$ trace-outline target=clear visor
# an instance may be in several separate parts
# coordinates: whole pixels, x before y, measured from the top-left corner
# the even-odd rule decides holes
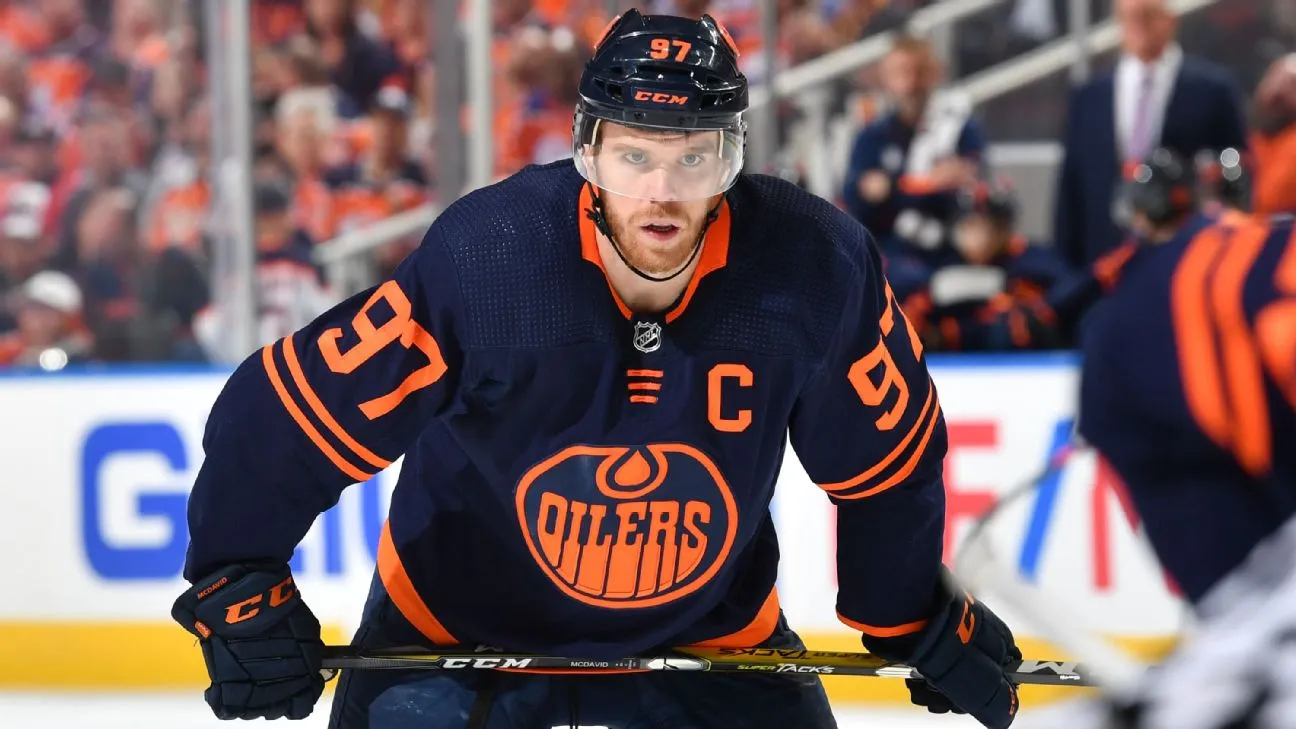
[[[709,198],[728,190],[736,179],[743,163],[743,137],[740,120],[731,128],[707,130],[685,130],[636,126],[632,127],[588,115],[581,115],[574,131],[574,162],[583,177],[596,187],[621,196],[650,201],[689,201]]]

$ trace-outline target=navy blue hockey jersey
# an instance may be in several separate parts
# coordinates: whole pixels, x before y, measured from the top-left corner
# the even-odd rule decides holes
[[[1083,330],[1083,370],[1079,419],[1080,434],[1103,453],[1124,480],[1159,559],[1194,603],[1296,511],[1296,382],[1296,245],[1291,217],[1271,221],[1229,213],[1210,225],[1193,224],[1165,245],[1142,245],[1125,265],[1115,290],[1095,307]]]
[[[933,610],[941,558],[944,506],[941,466],[946,446],[945,426],[918,337],[893,300],[864,227],[827,203],[775,178],[745,175],[729,193],[704,242],[699,265],[678,303],[660,314],[636,315],[615,295],[601,269],[587,188],[569,160],[526,170],[451,204],[390,280],[343,302],[300,331],[265,348],[237,368],[213,407],[204,437],[206,455],[190,500],[191,545],[185,575],[193,581],[226,562],[288,558],[317,515],[335,503],[341,490],[405,456],[380,545],[378,571],[399,610],[434,643],[483,643],[511,649],[608,659],[670,644],[752,646],[772,633],[779,615],[775,583],[779,551],[769,508],[788,439],[810,475],[838,506],[839,613],[845,622],[878,639],[915,634]],[[780,537],[798,539],[796,525]]]

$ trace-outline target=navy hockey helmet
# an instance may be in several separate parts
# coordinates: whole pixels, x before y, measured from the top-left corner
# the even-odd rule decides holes
[[[582,74],[573,125],[573,157],[578,170],[592,185],[624,196],[664,201],[705,199],[725,191],[734,183],[742,166],[746,128],[742,116],[748,107],[748,81],[738,68],[738,50],[726,30],[708,14],[697,20],[665,15],[644,15],[632,9],[614,19],[598,43]]]
[[[1179,155],[1165,148],[1158,148],[1151,153],[1147,159],[1133,167],[1125,184],[1125,196],[1131,212],[1143,214],[1153,225],[1160,226],[1172,225],[1196,210],[1198,200],[1195,167]]]
[[[994,184],[987,182],[980,182],[972,188],[961,191],[958,196],[958,206],[957,215],[958,219],[973,216],[983,217],[1001,226],[1010,228],[1015,225],[1017,217],[1017,200],[1011,188],[1004,184]]]

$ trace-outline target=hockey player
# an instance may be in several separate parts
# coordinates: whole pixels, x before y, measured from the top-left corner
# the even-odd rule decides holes
[[[1115,711],[1097,712],[1096,726],[1138,729],[1236,729],[1296,726],[1292,642],[1296,629],[1296,521],[1296,452],[1290,446],[1296,427],[1296,246],[1291,217],[1270,219],[1227,211],[1217,219],[1179,217],[1179,229],[1156,223],[1124,267],[1114,290],[1095,307],[1083,330],[1083,371],[1079,409],[1079,433],[1109,461],[1126,484],[1156,555],[1187,597],[1199,622],[1193,636],[1137,687],[1137,698]],[[1137,180],[1147,207],[1164,211],[1177,207],[1176,186],[1163,184],[1165,164],[1155,163]]]
[[[927,345],[939,351],[999,351],[1056,348],[1058,344],[1054,315],[1046,301],[1047,291],[1070,274],[1064,262],[1044,247],[1030,242],[1016,230],[1017,203],[1012,190],[1005,185],[982,183],[958,195],[959,208],[954,227],[954,245],[958,259],[935,270],[916,294],[899,299]]]
[[[1074,273],[1053,287],[1048,296],[1048,301],[1068,342],[1077,341],[1079,332],[1096,303],[1113,290],[1130,260],[1146,246],[1162,244],[1178,235],[1189,235],[1213,220],[1212,216],[1200,212],[1200,181],[1194,165],[1169,149],[1157,148],[1143,161],[1129,169],[1121,190],[1120,204],[1129,214],[1130,235],[1116,248],[1102,255],[1086,269]]]
[[[627,12],[611,25],[584,71],[574,122],[574,159],[524,170],[452,203],[392,277],[241,363],[212,408],[204,440],[206,456],[190,499],[189,590],[174,603],[173,618],[199,638],[211,680],[205,698],[218,717],[305,717],[321,694],[319,627],[286,566],[296,544],[343,490],[405,456],[380,542],[376,577],[354,643],[364,647],[462,645],[610,660],[675,645],[800,647],[782,616],[775,588],[779,551],[769,507],[787,442],[838,508],[838,613],[872,652],[916,666],[926,679],[911,682],[912,700],[937,712],[966,712],[988,727],[1008,727],[1017,711],[1017,695],[1002,666],[1021,657],[1011,633],[984,604],[948,584],[942,569],[944,422],[919,341],[891,296],[865,229],[831,205],[773,177],[741,175],[748,90],[729,36],[709,17],[697,21]],[[557,675],[377,671],[343,672],[329,724],[336,729],[548,727],[571,722],[621,727],[834,727],[822,685],[815,676],[697,674]]]

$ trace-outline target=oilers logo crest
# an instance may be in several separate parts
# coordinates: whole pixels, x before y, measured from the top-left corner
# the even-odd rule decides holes
[[[531,468],[520,481],[515,497],[519,523],[532,557],[552,582],[568,596],[589,605],[608,608],[648,607],[668,603],[692,593],[713,579],[727,558],[736,538],[738,514],[734,495],[716,465],[701,451],[685,444],[654,444],[641,447],[579,445],[568,447]]]

